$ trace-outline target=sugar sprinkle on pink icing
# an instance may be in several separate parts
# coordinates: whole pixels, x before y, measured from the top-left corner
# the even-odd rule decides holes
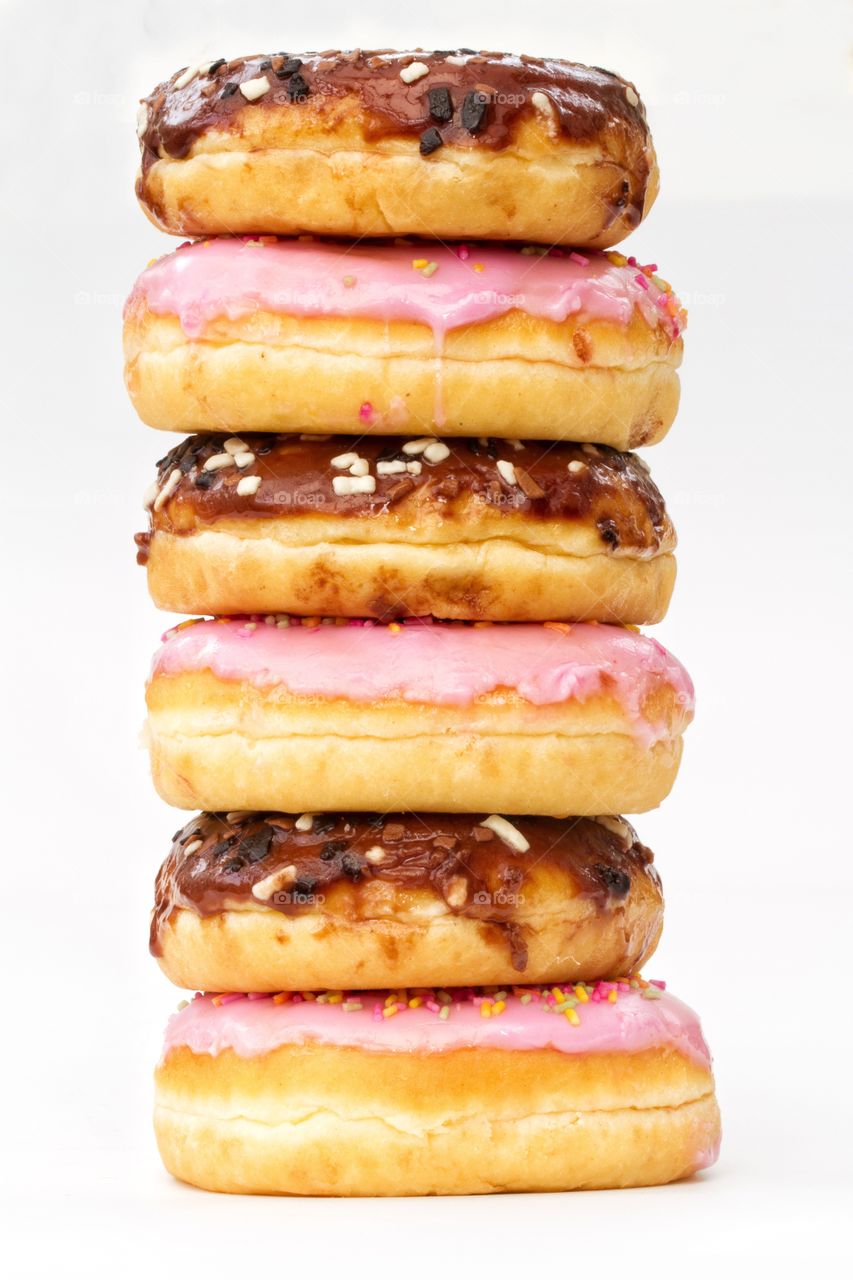
[[[473,1047],[530,1050],[552,1048],[564,1053],[636,1052],[668,1045],[708,1069],[712,1062],[697,1015],[658,984],[633,977],[606,982],[567,984],[551,987],[476,988],[354,992],[337,991],[239,995],[200,994],[171,1018],[166,1033],[163,1056],[184,1045],[195,1053],[215,1056],[229,1048],[242,1057],[260,1056],[284,1044],[320,1043],[380,1051],[433,1053]]]

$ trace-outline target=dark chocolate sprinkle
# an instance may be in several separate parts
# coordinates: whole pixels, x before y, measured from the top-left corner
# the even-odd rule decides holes
[[[623,897],[627,895],[630,889],[630,876],[624,871],[604,863],[596,863],[594,869],[602,881],[614,896]]]
[[[287,79],[294,75],[299,70],[302,65],[302,61],[298,58],[289,58],[275,73],[279,79]]]
[[[331,860],[339,853],[343,852],[347,847],[347,842],[343,840],[329,840],[323,847],[320,856],[323,861],[327,861]]]
[[[235,858],[224,865],[223,870],[226,874],[233,874],[241,870],[245,864],[244,860],[241,858]]]
[[[271,59],[267,58],[260,62],[259,67],[259,71],[264,71],[272,69],[272,64]]]
[[[238,89],[238,83],[233,81],[225,84],[220,96],[223,98],[228,98],[234,95]]]
[[[194,479],[194,483],[195,487],[204,490],[211,488],[215,480],[215,474],[212,472],[200,471]]]
[[[428,91],[429,112],[432,118],[440,123],[446,123],[451,121],[453,114],[453,103],[449,88],[439,87]]]
[[[225,856],[237,842],[238,836],[231,836],[215,844],[209,852],[208,856],[209,860],[214,860]]]
[[[258,831],[243,838],[240,843],[240,852],[253,864],[263,860],[268,856],[273,834],[272,828],[264,824]]]
[[[221,58],[214,61],[210,66],[208,70],[208,75],[213,75],[221,69],[225,64],[225,59]]]
[[[419,146],[420,154],[424,156],[430,155],[443,145],[443,140],[437,128],[429,128],[420,135]]]
[[[295,73],[289,81],[287,89],[288,95],[292,101],[296,101],[306,98],[310,93],[309,85],[301,75]]]
[[[348,853],[343,855],[341,862],[341,868],[345,874],[355,882],[361,878],[362,870],[358,858]]]
[[[488,104],[488,98],[484,93],[474,90],[465,95],[461,113],[461,123],[470,133],[475,134],[480,131],[485,123]]]
[[[608,518],[597,521],[597,527],[603,541],[610,546],[616,548],[619,544],[619,535],[617,527],[614,520]]]

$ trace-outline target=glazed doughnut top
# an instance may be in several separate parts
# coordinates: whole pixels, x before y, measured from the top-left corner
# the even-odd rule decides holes
[[[471,706],[483,695],[506,688],[534,706],[586,700],[601,693],[616,698],[637,739],[649,746],[668,735],[668,724],[648,719],[644,705],[648,697],[663,686],[670,687],[687,720],[693,711],[693,683],[677,659],[653,639],[626,627],[589,623],[497,624],[433,623],[418,619],[384,626],[361,620],[341,620],[342,625],[320,625],[317,619],[281,619],[267,618],[188,620],[167,633],[153,663],[152,677],[211,671],[219,680],[244,682],[265,690],[278,685],[297,697],[315,697],[372,703],[385,699],[456,707]]]
[[[143,100],[138,125],[144,171],[161,155],[183,159],[204,132],[238,130],[245,111],[303,107],[330,99],[356,97],[368,139],[420,137],[429,130],[438,135],[438,144],[500,150],[513,143],[519,122],[535,114],[534,94],[545,95],[558,136],[577,144],[614,137],[636,154],[638,170],[647,178],[649,165],[644,152],[651,142],[643,106],[633,85],[612,72],[565,61],[461,49],[453,51],[330,51],[297,55],[285,52],[214,61],[182,69]],[[646,187],[642,182],[637,190],[625,191],[614,216],[624,212],[636,224],[641,219]],[[267,87],[250,101],[239,86],[265,80]]]
[[[151,929],[151,951],[160,954],[160,936],[175,909],[189,909],[202,917],[245,906],[266,907],[290,916],[315,909],[333,895],[345,899],[345,912],[357,919],[363,895],[353,887],[379,881],[402,890],[432,892],[452,913],[502,926],[518,972],[526,967],[527,947],[514,922],[528,876],[545,873],[568,878],[576,892],[602,908],[620,907],[636,880],[647,879],[658,892],[661,886],[648,849],[638,841],[632,827],[621,818],[559,820],[542,817],[512,817],[508,829],[497,824],[516,844],[511,845],[479,816],[462,814],[314,814],[298,816],[275,813],[203,813],[175,834],[172,848],[157,877],[155,907]]]
[[[181,1047],[213,1056],[229,1050],[244,1058],[264,1055],[286,1044],[320,1043],[377,1052],[431,1053],[471,1048],[518,1050],[552,1049],[570,1054],[635,1052],[664,1047],[672,1048],[706,1070],[712,1064],[696,1013],[663,989],[665,984],[634,977],[548,988],[513,987],[511,991],[472,988],[447,991],[282,993],[277,995],[249,994],[198,995],[169,1020],[162,1057]]]
[[[313,516],[391,517],[404,523],[427,512],[470,520],[490,510],[529,519],[588,523],[596,532],[602,552],[649,557],[675,548],[675,534],[661,495],[641,457],[600,446],[555,442],[454,439],[433,443],[408,437],[301,437],[290,434],[244,433],[227,441],[234,452],[228,460],[221,435],[203,434],[187,438],[157,462],[157,483],[147,495],[152,527],[178,534],[195,532],[198,526],[230,518],[309,519]],[[335,476],[346,476],[354,458],[365,462],[376,483],[373,491],[335,492]],[[240,480],[257,476],[251,492],[239,491]]]

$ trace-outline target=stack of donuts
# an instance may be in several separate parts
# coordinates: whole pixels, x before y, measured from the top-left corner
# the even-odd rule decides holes
[[[693,705],[692,683],[676,657],[637,628],[663,619],[674,583],[675,531],[644,459],[626,450],[660,441],[676,416],[685,311],[658,271],[613,248],[641,222],[658,193],[658,169],[643,107],[632,84],[599,67],[460,49],[456,51],[277,53],[186,66],[141,102],[139,202],[157,227],[192,239],[147,267],[125,309],[126,386],[144,423],[182,436],[160,461],[145,500],[150,525],[136,540],[155,605],[190,617],[165,633],[148,681],[148,738],[155,788],[167,803],[195,812],[177,832],[157,877],[150,947],[171,982],[195,993],[170,1020],[156,1077],[155,1131],[165,1166],[181,1180],[216,1191],[321,1195],[404,1195],[622,1187],[675,1181],[714,1163],[720,1128],[709,1055],[695,1014],[643,971],[661,935],[664,898],[652,855],[623,816],[657,807],[672,787]]]

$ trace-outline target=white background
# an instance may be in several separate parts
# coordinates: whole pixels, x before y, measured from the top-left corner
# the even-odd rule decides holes
[[[850,615],[850,281],[843,241],[850,204],[844,8],[833,0],[493,3],[470,5],[156,1],[6,3],[2,5],[0,212],[3,221],[2,532],[5,672],[3,852],[2,1129],[7,1155],[1,1201],[13,1276],[224,1276],[232,1271],[492,1274],[583,1269],[598,1275],[718,1274],[722,1264],[806,1263],[831,1276],[846,1255],[851,1141],[850,920],[849,715]],[[655,848],[668,896],[667,929],[649,972],[699,1008],[715,1055],[726,1138],[718,1167],[694,1182],[650,1191],[461,1200],[336,1202],[238,1199],[205,1195],[173,1183],[160,1167],[150,1130],[151,1078],[163,1023],[178,999],[145,950],[153,876],[181,819],[155,798],[138,741],[146,664],[167,621],[150,606],[131,542],[153,461],[173,443],[136,423],[121,383],[120,302],[146,261],[171,247],[134,206],[135,100],[182,64],[259,50],[417,45],[504,48],[598,63],[633,77],[646,101],[661,163],[663,194],[630,249],[659,266],[691,305],[681,416],[669,438],[647,455],[681,532],[680,578],[670,616],[656,632],[690,667],[700,700],[678,785],[662,811],[637,820],[641,836]]]

